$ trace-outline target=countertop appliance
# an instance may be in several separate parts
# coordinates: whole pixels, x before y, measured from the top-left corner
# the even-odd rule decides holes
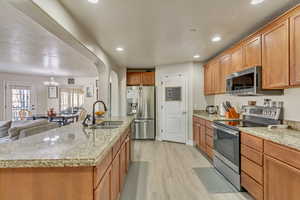
[[[281,95],[283,94],[283,90],[278,89],[266,90],[262,88],[262,67],[260,66],[256,66],[239,72],[234,73],[228,76],[226,80],[226,91],[228,94],[240,96],[249,96],[268,95]]]
[[[214,135],[214,154],[213,163],[215,168],[231,183],[241,192],[240,177],[240,134],[239,127],[266,127],[269,125],[274,125],[281,124],[283,117],[282,113],[282,108],[273,107],[253,106],[245,106],[241,109],[243,110],[242,120],[230,120],[216,121],[213,123]]]
[[[155,86],[127,86],[127,114],[136,116],[134,122],[133,134],[132,139],[155,139]]]
[[[206,108],[206,112],[209,114],[217,114],[218,112],[218,106],[210,105],[209,104]]]

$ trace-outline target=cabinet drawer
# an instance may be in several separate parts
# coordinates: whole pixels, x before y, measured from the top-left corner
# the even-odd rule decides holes
[[[208,128],[212,129],[212,126],[213,122],[206,120],[205,126]]]
[[[94,188],[96,188],[100,182],[100,181],[105,173],[106,171],[109,167],[112,161],[112,150],[109,150],[108,152],[103,159],[99,165],[97,165],[94,169]]]
[[[119,138],[115,144],[112,149],[113,154],[113,158],[116,156],[120,148],[121,144],[121,139]]]
[[[211,136],[207,135],[206,136],[206,143],[209,147],[213,148],[213,138]]]
[[[263,152],[263,139],[244,133],[241,133],[241,143],[250,147],[260,152]]]
[[[213,159],[213,149],[209,146],[207,144],[206,148],[206,152],[209,158],[212,159]]]
[[[282,145],[276,144],[272,142],[268,141],[265,141],[264,148],[265,154],[282,161],[295,167],[299,169],[300,169],[300,152],[298,151]]]
[[[261,166],[263,165],[263,155],[262,153],[251,148],[245,145],[241,144],[241,155]]]
[[[263,184],[263,168],[255,163],[242,156],[241,157],[241,170],[251,177],[260,184]]]
[[[206,129],[206,135],[207,135],[213,138],[213,129],[207,128]]]
[[[254,180],[249,176],[243,172],[241,172],[241,183],[242,187],[243,187],[257,200],[263,200],[263,187],[260,185]]]

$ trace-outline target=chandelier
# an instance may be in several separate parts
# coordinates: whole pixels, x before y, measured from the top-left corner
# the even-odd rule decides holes
[[[50,81],[46,81],[45,80],[44,85],[49,86],[58,86],[59,84],[59,83],[55,81],[54,77],[50,77]]]

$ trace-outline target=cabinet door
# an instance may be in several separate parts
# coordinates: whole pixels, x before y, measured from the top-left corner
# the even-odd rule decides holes
[[[125,146],[126,144],[126,172],[128,173],[129,168],[130,164],[130,141],[129,136],[127,136]]]
[[[200,138],[201,145],[200,143],[201,149],[202,151],[206,152],[206,133],[205,128],[206,130],[205,126],[201,125],[201,129],[200,133],[201,132],[200,136],[201,140]]]
[[[117,200],[119,196],[120,192],[120,152],[118,152],[114,159],[112,163],[111,174],[111,200]]]
[[[258,36],[245,43],[244,47],[245,55],[245,65],[244,69],[255,66],[261,66],[262,64],[262,60],[261,58],[262,54],[261,35]]]
[[[220,69],[220,64],[219,59],[216,59],[212,64],[211,69],[212,71],[211,72],[212,74],[211,83],[213,86],[212,92],[213,94],[217,94],[221,93],[221,83],[220,76],[221,78]]]
[[[237,48],[232,52],[232,56],[231,69],[229,70],[229,74],[243,70],[244,66],[244,51],[242,46]]]
[[[155,85],[155,72],[143,72],[141,73],[142,85]]]
[[[274,26],[268,29],[262,36],[262,41],[263,47],[262,51],[263,71],[263,88],[269,89],[276,88],[283,88],[289,85],[289,27],[288,20],[285,21]]]
[[[299,58],[300,50],[300,13],[297,13],[297,14],[291,17],[290,20],[290,84],[294,86],[296,85],[300,85],[300,56]]]
[[[141,73],[139,72],[127,72],[127,85],[133,86],[136,85],[140,85],[141,83]]]
[[[300,175],[300,170],[293,167],[282,162],[265,155],[264,158],[264,200],[299,200]]]
[[[111,166],[106,172],[98,186],[94,192],[94,200],[111,200]]]
[[[229,72],[231,68],[231,55],[227,55],[223,56],[220,60],[220,91],[221,93],[225,93],[226,91],[226,78],[229,74]]]
[[[204,67],[204,91],[205,95],[209,95],[209,64],[206,64]]]
[[[123,143],[120,150],[120,191],[122,191],[125,180],[126,170],[126,150],[125,143]]]

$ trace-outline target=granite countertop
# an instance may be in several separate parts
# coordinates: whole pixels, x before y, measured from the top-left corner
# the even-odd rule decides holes
[[[263,139],[267,140],[283,145],[296,149],[300,151],[300,131],[292,129],[274,129],[270,130],[266,127],[239,127],[240,131],[259,137]],[[194,111],[193,115],[210,121],[224,120],[228,120],[227,118],[219,116],[220,115],[210,115],[204,111]]]
[[[82,127],[81,123],[76,123],[63,127],[55,129],[39,134],[21,139],[16,141],[0,144],[0,168],[13,168],[36,167],[68,167],[91,166],[97,165],[102,159],[108,150],[111,148],[132,122],[133,117],[114,117],[106,120],[123,121],[123,123],[118,129],[87,129]]]
[[[232,120],[234,119],[229,119],[223,116],[221,116],[217,114],[209,114],[205,111],[194,111],[193,113],[193,117],[194,116],[210,121],[226,120]]]
[[[300,151],[300,131],[295,130],[291,129],[274,129],[270,130],[266,127],[241,127],[240,130],[241,131],[270,141],[283,145],[296,149]]]

